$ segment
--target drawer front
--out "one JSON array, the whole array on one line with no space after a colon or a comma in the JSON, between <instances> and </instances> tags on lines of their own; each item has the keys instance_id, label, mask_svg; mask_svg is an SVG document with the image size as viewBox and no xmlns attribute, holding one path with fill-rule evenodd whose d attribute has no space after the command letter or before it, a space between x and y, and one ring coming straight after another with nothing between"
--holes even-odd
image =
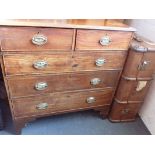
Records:
<instances>
[{"instance_id":1,"label":"drawer front","mask_svg":"<svg viewBox=\"0 0 155 155\"><path fill-rule=\"evenodd\" d=\"M108 90L92 91L81 92L61 93L56 93L49 96L40 96L28 98L24 98L16 99L12 101L14 113L14 116L17 117L23 116L40 115L47 114L70 110L76 110L94 107L99 106L109 105L111 101L112 93L113 92L112 89L106 89Z\"/></svg>"},{"instance_id":2,"label":"drawer front","mask_svg":"<svg viewBox=\"0 0 155 155\"><path fill-rule=\"evenodd\" d=\"M127 53L125 52L114 52L115 51L111 52L95 53L88 54L86 53L76 53L74 56L73 69L74 71L89 70L114 70L118 69L119 70L123 68L124 63L126 56Z\"/></svg>"},{"instance_id":3,"label":"drawer front","mask_svg":"<svg viewBox=\"0 0 155 155\"><path fill-rule=\"evenodd\" d=\"M116 122L123 121L130 121L135 119L138 112L140 108L141 104L140 102L134 103L135 104L131 103L125 104L120 104L116 102L114 103L109 116L110 120L115 122L116 120Z\"/></svg>"},{"instance_id":4,"label":"drawer front","mask_svg":"<svg viewBox=\"0 0 155 155\"><path fill-rule=\"evenodd\" d=\"M48 76L20 77L16 77L8 78L8 80L9 90L12 97L17 97L35 95L49 93L65 91L69 91L85 89L105 88L115 87L117 83L119 76L120 71L97 71L95 72L87 72L83 74L68 74L56 75Z\"/></svg>"},{"instance_id":5,"label":"drawer front","mask_svg":"<svg viewBox=\"0 0 155 155\"><path fill-rule=\"evenodd\" d=\"M109 52L99 53L93 53L90 55L82 53L75 54L72 58L71 54L66 52L64 55L64 53L58 54L45 54L33 55L27 54L21 55L23 54L11 55L5 55L4 58L5 69L6 75L11 75L30 74L51 73L58 73L78 71L107 70L114 70L118 69L118 70L122 69L126 56L126 52L119 52L115 53L113 52L107 53Z\"/></svg>"},{"instance_id":6,"label":"drawer front","mask_svg":"<svg viewBox=\"0 0 155 155\"><path fill-rule=\"evenodd\" d=\"M77 30L76 48L76 50L127 50L131 39L132 37L132 32L127 32L115 31L111 31L93 30Z\"/></svg>"},{"instance_id":7,"label":"drawer front","mask_svg":"<svg viewBox=\"0 0 155 155\"><path fill-rule=\"evenodd\" d=\"M52 73L67 72L71 72L72 70L71 64L72 62L70 53L65 53L61 54L42 54L36 55L28 54L8 55L4 56L4 63L6 75L19 74L33 74L48 73Z\"/></svg>"},{"instance_id":8,"label":"drawer front","mask_svg":"<svg viewBox=\"0 0 155 155\"><path fill-rule=\"evenodd\" d=\"M2 40L2 51L10 51L8 52L15 51L27 51L54 50L71 50L72 44L73 35L73 31L72 29L68 29L48 28L35 28L15 27L11 27L9 28L1 28L4 40Z\"/></svg>"},{"instance_id":9,"label":"drawer front","mask_svg":"<svg viewBox=\"0 0 155 155\"><path fill-rule=\"evenodd\" d=\"M144 99L148 91L149 87L151 83L151 81L137 80L139 81L133 80L126 80L122 78L119 85L117 92L116 97L119 101L144 101Z\"/></svg>"}]
</instances>

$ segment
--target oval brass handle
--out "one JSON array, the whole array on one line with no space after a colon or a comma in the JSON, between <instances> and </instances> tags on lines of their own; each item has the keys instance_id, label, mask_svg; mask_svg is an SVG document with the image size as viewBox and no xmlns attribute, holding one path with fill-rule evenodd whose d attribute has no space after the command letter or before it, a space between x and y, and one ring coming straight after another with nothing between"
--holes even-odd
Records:
<instances>
[{"instance_id":1,"label":"oval brass handle","mask_svg":"<svg viewBox=\"0 0 155 155\"><path fill-rule=\"evenodd\" d=\"M37 34L33 36L32 39L32 43L36 45L40 45L39 46L43 45L47 43L47 37L41 34Z\"/></svg>"},{"instance_id":2,"label":"oval brass handle","mask_svg":"<svg viewBox=\"0 0 155 155\"><path fill-rule=\"evenodd\" d=\"M43 60L39 60L35 62L34 61L33 65L35 69L45 69L43 68L47 67L48 64L47 61Z\"/></svg>"},{"instance_id":3,"label":"oval brass handle","mask_svg":"<svg viewBox=\"0 0 155 155\"><path fill-rule=\"evenodd\" d=\"M95 78L91 79L90 83L93 85L97 85L100 84L101 80L100 78Z\"/></svg>"},{"instance_id":4,"label":"oval brass handle","mask_svg":"<svg viewBox=\"0 0 155 155\"><path fill-rule=\"evenodd\" d=\"M88 101L86 102L90 104L95 102L96 101L95 97L89 97L85 100Z\"/></svg>"},{"instance_id":5,"label":"oval brass handle","mask_svg":"<svg viewBox=\"0 0 155 155\"><path fill-rule=\"evenodd\" d=\"M48 108L48 103L38 103L40 104L36 105L36 109L41 110L43 110Z\"/></svg>"},{"instance_id":6,"label":"oval brass handle","mask_svg":"<svg viewBox=\"0 0 155 155\"><path fill-rule=\"evenodd\" d=\"M110 44L111 40L109 36L105 35L107 36L103 36L99 41L102 46L106 46Z\"/></svg>"},{"instance_id":7,"label":"oval brass handle","mask_svg":"<svg viewBox=\"0 0 155 155\"><path fill-rule=\"evenodd\" d=\"M35 89L38 90L45 90L48 86L49 85L45 82L40 82L36 84L35 85Z\"/></svg>"},{"instance_id":8,"label":"oval brass handle","mask_svg":"<svg viewBox=\"0 0 155 155\"><path fill-rule=\"evenodd\" d=\"M96 61L96 66L100 67L104 65L103 64L107 63L105 62L107 61L103 58L98 58Z\"/></svg>"}]
</instances>

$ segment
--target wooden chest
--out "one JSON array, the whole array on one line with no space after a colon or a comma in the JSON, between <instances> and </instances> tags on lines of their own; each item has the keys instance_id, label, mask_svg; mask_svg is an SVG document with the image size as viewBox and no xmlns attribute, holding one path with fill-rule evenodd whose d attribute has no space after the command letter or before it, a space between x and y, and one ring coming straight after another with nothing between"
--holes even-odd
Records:
<instances>
[{"instance_id":1,"label":"wooden chest","mask_svg":"<svg viewBox=\"0 0 155 155\"><path fill-rule=\"evenodd\" d=\"M151 86L151 81L153 78L153 74L155 70L155 44L150 42L144 38L135 35L135 37L133 41L132 42L128 57L119 83L112 108L109 116L110 120L114 122L135 120L137 114L143 102L148 91L150 84Z\"/></svg>"},{"instance_id":2,"label":"wooden chest","mask_svg":"<svg viewBox=\"0 0 155 155\"><path fill-rule=\"evenodd\" d=\"M108 115L109 111L117 85L126 59L129 45L132 38L134 29L121 24L117 27L106 25L104 20L94 20L87 22L87 20L49 20L48 22L40 21L26 21L21 20L17 21L8 21L1 24L0 31L2 62L2 68L10 104L11 110L16 132L19 133L21 129L26 123L39 117L55 114L90 109L98 110L104 118Z\"/></svg>"}]
</instances>

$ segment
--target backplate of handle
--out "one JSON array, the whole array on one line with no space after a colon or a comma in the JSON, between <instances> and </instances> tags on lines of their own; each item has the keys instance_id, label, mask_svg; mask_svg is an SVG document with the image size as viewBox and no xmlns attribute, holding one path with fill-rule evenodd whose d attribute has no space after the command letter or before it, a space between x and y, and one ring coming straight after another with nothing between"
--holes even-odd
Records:
<instances>
[{"instance_id":1,"label":"backplate of handle","mask_svg":"<svg viewBox=\"0 0 155 155\"><path fill-rule=\"evenodd\" d=\"M123 114L128 114L130 110L131 109L125 108L127 109L124 109L120 112Z\"/></svg>"},{"instance_id":2,"label":"backplate of handle","mask_svg":"<svg viewBox=\"0 0 155 155\"><path fill-rule=\"evenodd\" d=\"M43 45L47 43L47 37L45 35L41 34L37 34L32 37L32 42L34 45L38 45L39 46Z\"/></svg>"},{"instance_id":3,"label":"backplate of handle","mask_svg":"<svg viewBox=\"0 0 155 155\"><path fill-rule=\"evenodd\" d=\"M96 102L96 101L95 97L88 97L86 100L87 103L91 104L95 102Z\"/></svg>"},{"instance_id":4,"label":"backplate of handle","mask_svg":"<svg viewBox=\"0 0 155 155\"><path fill-rule=\"evenodd\" d=\"M103 66L106 62L106 59L102 58L98 58L95 62L96 66L99 67Z\"/></svg>"},{"instance_id":5,"label":"backplate of handle","mask_svg":"<svg viewBox=\"0 0 155 155\"><path fill-rule=\"evenodd\" d=\"M110 44L111 40L109 36L107 35L106 35L102 37L99 41L102 46L106 46Z\"/></svg>"},{"instance_id":6,"label":"backplate of handle","mask_svg":"<svg viewBox=\"0 0 155 155\"><path fill-rule=\"evenodd\" d=\"M36 69L43 69L47 67L48 66L48 62L44 60L37 60L39 61L35 61L33 64L33 67Z\"/></svg>"},{"instance_id":7,"label":"backplate of handle","mask_svg":"<svg viewBox=\"0 0 155 155\"><path fill-rule=\"evenodd\" d=\"M43 110L48 108L48 103L38 103L40 104L36 105L36 109L41 110Z\"/></svg>"},{"instance_id":8,"label":"backplate of handle","mask_svg":"<svg viewBox=\"0 0 155 155\"><path fill-rule=\"evenodd\" d=\"M93 78L93 80L92 78L90 82L92 86L93 84L94 86L100 84L101 80L100 78Z\"/></svg>"},{"instance_id":9,"label":"backplate of handle","mask_svg":"<svg viewBox=\"0 0 155 155\"><path fill-rule=\"evenodd\" d=\"M45 90L48 86L49 85L45 82L39 82L35 84L35 89L38 90Z\"/></svg>"}]
</instances>

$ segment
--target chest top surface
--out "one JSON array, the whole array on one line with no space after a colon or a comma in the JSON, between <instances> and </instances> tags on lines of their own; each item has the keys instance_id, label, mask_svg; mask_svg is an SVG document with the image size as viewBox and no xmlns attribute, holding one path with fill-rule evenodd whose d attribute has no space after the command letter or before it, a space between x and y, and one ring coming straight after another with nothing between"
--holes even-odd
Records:
<instances>
[{"instance_id":1,"label":"chest top surface","mask_svg":"<svg viewBox=\"0 0 155 155\"><path fill-rule=\"evenodd\" d=\"M37 27L50 27L67 28L71 28L88 29L93 29L108 30L112 30L129 31L136 31L135 29L124 24L118 20L96 19L17 19L7 19L5 20L0 20L0 26L20 26Z\"/></svg>"}]
</instances>

